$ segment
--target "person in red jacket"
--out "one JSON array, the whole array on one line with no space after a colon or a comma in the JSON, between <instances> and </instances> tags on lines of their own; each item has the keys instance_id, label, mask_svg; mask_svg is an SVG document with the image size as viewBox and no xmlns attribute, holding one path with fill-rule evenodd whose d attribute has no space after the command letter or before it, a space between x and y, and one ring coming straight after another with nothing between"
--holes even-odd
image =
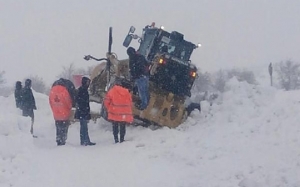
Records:
<instances>
[{"instance_id":1,"label":"person in red jacket","mask_svg":"<svg viewBox=\"0 0 300 187\"><path fill-rule=\"evenodd\" d=\"M120 130L120 142L121 144L124 140L125 135L126 131L126 125L127 125L133 122L132 107L132 98L130 93L127 88L122 87L122 83L120 79L116 78L115 85L108 91L104 100L104 104L107 110L108 116L108 120L112 122L113 130L113 132L115 143L118 143L119 141L118 135Z\"/></svg>"},{"instance_id":2,"label":"person in red jacket","mask_svg":"<svg viewBox=\"0 0 300 187\"><path fill-rule=\"evenodd\" d=\"M74 106L75 92L75 87L72 82L66 79L61 78L53 83L49 96L49 101L53 114L53 116L55 121L56 129L56 141L58 146L65 145L67 137L68 129L70 122L69 117L70 119L72 106Z\"/></svg>"}]
</instances>

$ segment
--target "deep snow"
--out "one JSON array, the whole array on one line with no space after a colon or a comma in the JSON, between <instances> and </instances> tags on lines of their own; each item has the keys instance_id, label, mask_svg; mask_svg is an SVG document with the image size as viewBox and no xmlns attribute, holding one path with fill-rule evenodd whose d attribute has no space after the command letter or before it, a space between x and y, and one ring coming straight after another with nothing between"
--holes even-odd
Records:
<instances>
[{"instance_id":1,"label":"deep snow","mask_svg":"<svg viewBox=\"0 0 300 187\"><path fill-rule=\"evenodd\" d=\"M129 126L125 137L127 141L121 144L114 144L110 124L102 120L89 123L89 131L91 140L97 143L97 146L85 147L79 145L79 123L72 124L69 130L67 144L61 147L56 147L54 122L48 102L48 97L34 92L38 109L35 113L36 118L34 129L38 138L32 138L29 132L30 124L30 119L21 116L21 112L15 108L13 95L6 98L0 96L0 187L101 187L208 187L300 187L300 115L300 91L284 91L273 88L265 84L257 85L250 85L244 82L239 82L233 78L226 84L226 91L211 107L208 102L202 101L202 113L193 112L184 124L175 129L163 128L152 130L148 128Z\"/></svg>"}]
</instances>

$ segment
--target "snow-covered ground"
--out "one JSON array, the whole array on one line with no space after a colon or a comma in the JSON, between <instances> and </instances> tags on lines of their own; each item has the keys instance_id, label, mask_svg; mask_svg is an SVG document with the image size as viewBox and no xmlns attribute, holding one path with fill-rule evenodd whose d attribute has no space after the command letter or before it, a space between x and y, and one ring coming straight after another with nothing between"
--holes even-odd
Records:
<instances>
[{"instance_id":1,"label":"snow-covered ground","mask_svg":"<svg viewBox=\"0 0 300 187\"><path fill-rule=\"evenodd\" d=\"M47 96L34 93L38 109L35 113L36 118L34 128L37 138L32 138L29 132L30 124L30 119L21 116L21 112L16 108L12 94L9 98L0 97L0 187L140 187L300 187L300 91L293 91L287 92L270 87L266 84L254 86L246 83L231 79L226 86L226 91L211 107L207 102L202 102L202 113L193 112L184 124L175 129L163 128L152 130L148 128L128 126L126 137L127 141L121 144L114 144L112 130L110 124L102 120L89 124L90 139L98 144L96 146L84 147L79 145L79 123L72 124L69 130L67 144L57 148L55 140L55 127Z\"/></svg>"}]
</instances>

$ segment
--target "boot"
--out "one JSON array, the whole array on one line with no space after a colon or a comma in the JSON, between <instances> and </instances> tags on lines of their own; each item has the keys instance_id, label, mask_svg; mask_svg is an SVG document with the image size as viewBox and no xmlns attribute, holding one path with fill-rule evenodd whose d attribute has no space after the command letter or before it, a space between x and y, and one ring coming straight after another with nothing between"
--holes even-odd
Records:
<instances>
[{"instance_id":1,"label":"boot","mask_svg":"<svg viewBox=\"0 0 300 187\"><path fill-rule=\"evenodd\" d=\"M60 146L65 145L63 142L59 141L57 141L57 146Z\"/></svg>"},{"instance_id":2,"label":"boot","mask_svg":"<svg viewBox=\"0 0 300 187\"><path fill-rule=\"evenodd\" d=\"M92 142L88 142L87 145L90 146L96 145L96 143Z\"/></svg>"},{"instance_id":3,"label":"boot","mask_svg":"<svg viewBox=\"0 0 300 187\"><path fill-rule=\"evenodd\" d=\"M90 142L81 142L81 145L84 146L91 146L96 145L96 143Z\"/></svg>"},{"instance_id":4,"label":"boot","mask_svg":"<svg viewBox=\"0 0 300 187\"><path fill-rule=\"evenodd\" d=\"M124 142L124 136L121 136L120 139L120 143Z\"/></svg>"}]
</instances>

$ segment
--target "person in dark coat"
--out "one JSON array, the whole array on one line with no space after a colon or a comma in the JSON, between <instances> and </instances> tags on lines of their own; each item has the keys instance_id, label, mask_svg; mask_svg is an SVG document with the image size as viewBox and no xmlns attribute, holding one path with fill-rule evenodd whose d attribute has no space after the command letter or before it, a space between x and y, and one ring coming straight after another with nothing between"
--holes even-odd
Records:
<instances>
[{"instance_id":1,"label":"person in dark coat","mask_svg":"<svg viewBox=\"0 0 300 187\"><path fill-rule=\"evenodd\" d=\"M21 96L22 89L22 85L21 81L17 81L15 87L14 95L15 99L16 105L17 108L21 109L22 95Z\"/></svg>"},{"instance_id":2,"label":"person in dark coat","mask_svg":"<svg viewBox=\"0 0 300 187\"><path fill-rule=\"evenodd\" d=\"M87 146L88 145L95 145L95 143L91 142L89 136L88 131L88 127L87 125L90 119L91 119L90 110L89 99L88 88L90 84L90 79L86 77L83 77L82 80L82 84L80 88L79 86L78 92L76 98L76 104L75 119L79 119L80 123L80 139L81 145Z\"/></svg>"},{"instance_id":3,"label":"person in dark coat","mask_svg":"<svg viewBox=\"0 0 300 187\"><path fill-rule=\"evenodd\" d=\"M130 47L127 49L127 53L129 57L129 67L130 71L131 79L134 83L134 84L138 89L139 96L141 100L141 102L139 106L136 107L140 110L143 110L147 108L149 100L149 72L147 62L144 57L136 52L134 48Z\"/></svg>"},{"instance_id":4,"label":"person in dark coat","mask_svg":"<svg viewBox=\"0 0 300 187\"><path fill-rule=\"evenodd\" d=\"M168 53L168 46L166 45L164 45L161 49L162 52L164 53Z\"/></svg>"},{"instance_id":5,"label":"person in dark coat","mask_svg":"<svg viewBox=\"0 0 300 187\"><path fill-rule=\"evenodd\" d=\"M56 141L58 146L66 145L65 144L67 139L68 130L70 123L70 118L71 114L72 106L75 106L75 87L73 83L69 80L62 78L60 78L60 79L54 82L50 91L49 98L49 103L51 107L56 127Z\"/></svg>"},{"instance_id":6,"label":"person in dark coat","mask_svg":"<svg viewBox=\"0 0 300 187\"><path fill-rule=\"evenodd\" d=\"M27 116L31 117L31 127L30 131L32 135L33 134L33 130L34 116L34 111L32 111L37 109L34 96L33 95L31 88L31 81L30 79L26 79L24 88L22 90L22 114L23 116Z\"/></svg>"}]
</instances>

